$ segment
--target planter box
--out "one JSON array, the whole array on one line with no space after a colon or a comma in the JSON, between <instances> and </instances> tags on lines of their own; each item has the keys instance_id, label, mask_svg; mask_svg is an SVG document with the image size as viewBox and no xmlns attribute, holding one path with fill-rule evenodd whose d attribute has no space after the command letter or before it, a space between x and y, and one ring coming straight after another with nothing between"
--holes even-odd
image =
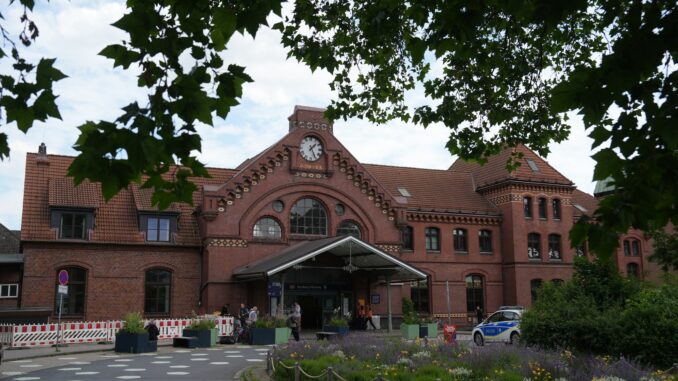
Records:
<instances>
[{"instance_id":1,"label":"planter box","mask_svg":"<svg viewBox=\"0 0 678 381\"><path fill-rule=\"evenodd\" d=\"M183 329L183 336L188 337L198 337L197 347L212 347L212 330L203 330Z\"/></svg>"},{"instance_id":2,"label":"planter box","mask_svg":"<svg viewBox=\"0 0 678 381\"><path fill-rule=\"evenodd\" d=\"M347 335L349 332L349 328L348 326L344 327L327 325L323 325L323 331L326 332L333 332L337 333L341 335Z\"/></svg>"},{"instance_id":3,"label":"planter box","mask_svg":"<svg viewBox=\"0 0 678 381\"><path fill-rule=\"evenodd\" d=\"M403 338L408 340L412 340L416 339L419 335L419 325L417 324L406 324L402 323L400 327L401 334Z\"/></svg>"},{"instance_id":4,"label":"planter box","mask_svg":"<svg viewBox=\"0 0 678 381\"><path fill-rule=\"evenodd\" d=\"M217 343L219 339L219 330L218 328L214 328L210 330L211 332L211 346L216 346Z\"/></svg>"},{"instance_id":5,"label":"planter box","mask_svg":"<svg viewBox=\"0 0 678 381\"><path fill-rule=\"evenodd\" d=\"M148 333L140 333L136 334L132 333L120 333L116 335L115 346L115 352L126 353L144 353L157 351L157 341L149 341L148 337L149 337Z\"/></svg>"},{"instance_id":6,"label":"planter box","mask_svg":"<svg viewBox=\"0 0 678 381\"><path fill-rule=\"evenodd\" d=\"M436 338L438 335L437 323L429 323L427 324L421 324L419 330L419 337L422 338L426 337L431 338Z\"/></svg>"},{"instance_id":7,"label":"planter box","mask_svg":"<svg viewBox=\"0 0 678 381\"><path fill-rule=\"evenodd\" d=\"M288 342L291 332L289 328L282 327L284 328L251 328L251 345L260 345L283 344Z\"/></svg>"}]
</instances>

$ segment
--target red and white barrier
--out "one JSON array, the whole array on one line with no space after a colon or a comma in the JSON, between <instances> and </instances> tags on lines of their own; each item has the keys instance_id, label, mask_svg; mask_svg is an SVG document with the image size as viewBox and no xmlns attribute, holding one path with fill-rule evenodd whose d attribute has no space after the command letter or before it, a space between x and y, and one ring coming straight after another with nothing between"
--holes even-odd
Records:
<instances>
[{"instance_id":1,"label":"red and white barrier","mask_svg":"<svg viewBox=\"0 0 678 381\"><path fill-rule=\"evenodd\" d=\"M11 348L48 346L55 345L57 341L58 324L53 323L45 324L11 325L0 325L0 341ZM60 342L65 344L80 343L114 342L116 333L124 327L125 321L109 321L105 322L69 322L61 323ZM167 339L182 336L183 329L191 325L194 319L153 319L160 330L159 339ZM214 320L220 335L232 335L233 329L233 317L219 317L215 318L207 316L207 318ZM148 324L149 320L145 320L144 325Z\"/></svg>"}]
</instances>

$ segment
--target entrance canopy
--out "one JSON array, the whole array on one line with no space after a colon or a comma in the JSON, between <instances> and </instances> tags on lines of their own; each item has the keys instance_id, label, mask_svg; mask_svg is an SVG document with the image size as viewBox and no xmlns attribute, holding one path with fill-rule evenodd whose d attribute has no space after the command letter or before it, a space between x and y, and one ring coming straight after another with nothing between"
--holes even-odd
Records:
<instances>
[{"instance_id":1,"label":"entrance canopy","mask_svg":"<svg viewBox=\"0 0 678 381\"><path fill-rule=\"evenodd\" d=\"M409 281L422 280L428 278L425 273L371 245L351 236L339 236L311 241L304 241L289 247L271 256L253 262L247 265L234 270L233 278L243 280L252 280L270 277L291 268L298 269L333 269L345 271L349 273L365 271L375 275L390 275L391 281ZM330 254L341 260L331 265L314 263L313 259L320 254Z\"/></svg>"}]
</instances>

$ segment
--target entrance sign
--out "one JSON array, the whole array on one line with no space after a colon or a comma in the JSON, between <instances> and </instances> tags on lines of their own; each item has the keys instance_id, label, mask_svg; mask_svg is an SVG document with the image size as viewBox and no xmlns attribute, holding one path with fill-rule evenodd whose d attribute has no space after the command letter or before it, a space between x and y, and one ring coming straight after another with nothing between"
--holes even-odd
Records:
<instances>
[{"instance_id":1,"label":"entrance sign","mask_svg":"<svg viewBox=\"0 0 678 381\"><path fill-rule=\"evenodd\" d=\"M68 286L64 285L59 285L58 288L58 293L61 294L68 294Z\"/></svg>"},{"instance_id":2,"label":"entrance sign","mask_svg":"<svg viewBox=\"0 0 678 381\"><path fill-rule=\"evenodd\" d=\"M372 294L371 297L371 305L380 304L380 294Z\"/></svg>"},{"instance_id":3,"label":"entrance sign","mask_svg":"<svg viewBox=\"0 0 678 381\"><path fill-rule=\"evenodd\" d=\"M68 284L69 279L69 275L67 270L61 270L58 275L58 278L59 284L64 286Z\"/></svg>"}]
</instances>

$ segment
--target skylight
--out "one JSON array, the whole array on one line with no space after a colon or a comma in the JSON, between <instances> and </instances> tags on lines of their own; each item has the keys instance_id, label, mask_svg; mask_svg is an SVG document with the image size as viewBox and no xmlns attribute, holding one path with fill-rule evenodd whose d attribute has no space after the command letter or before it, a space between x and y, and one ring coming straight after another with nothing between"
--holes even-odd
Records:
<instances>
[{"instance_id":1,"label":"skylight","mask_svg":"<svg viewBox=\"0 0 678 381\"><path fill-rule=\"evenodd\" d=\"M582 206L578 204L574 204L574 207L578 209L580 211L584 213L586 213L588 210Z\"/></svg>"},{"instance_id":2,"label":"skylight","mask_svg":"<svg viewBox=\"0 0 678 381\"><path fill-rule=\"evenodd\" d=\"M403 187L399 187L397 188L400 194L405 197L411 197L411 195L407 189Z\"/></svg>"},{"instance_id":3,"label":"skylight","mask_svg":"<svg viewBox=\"0 0 678 381\"><path fill-rule=\"evenodd\" d=\"M531 159L527 158L526 160L528 165L533 172L540 172L540 171L535 161Z\"/></svg>"}]
</instances>

